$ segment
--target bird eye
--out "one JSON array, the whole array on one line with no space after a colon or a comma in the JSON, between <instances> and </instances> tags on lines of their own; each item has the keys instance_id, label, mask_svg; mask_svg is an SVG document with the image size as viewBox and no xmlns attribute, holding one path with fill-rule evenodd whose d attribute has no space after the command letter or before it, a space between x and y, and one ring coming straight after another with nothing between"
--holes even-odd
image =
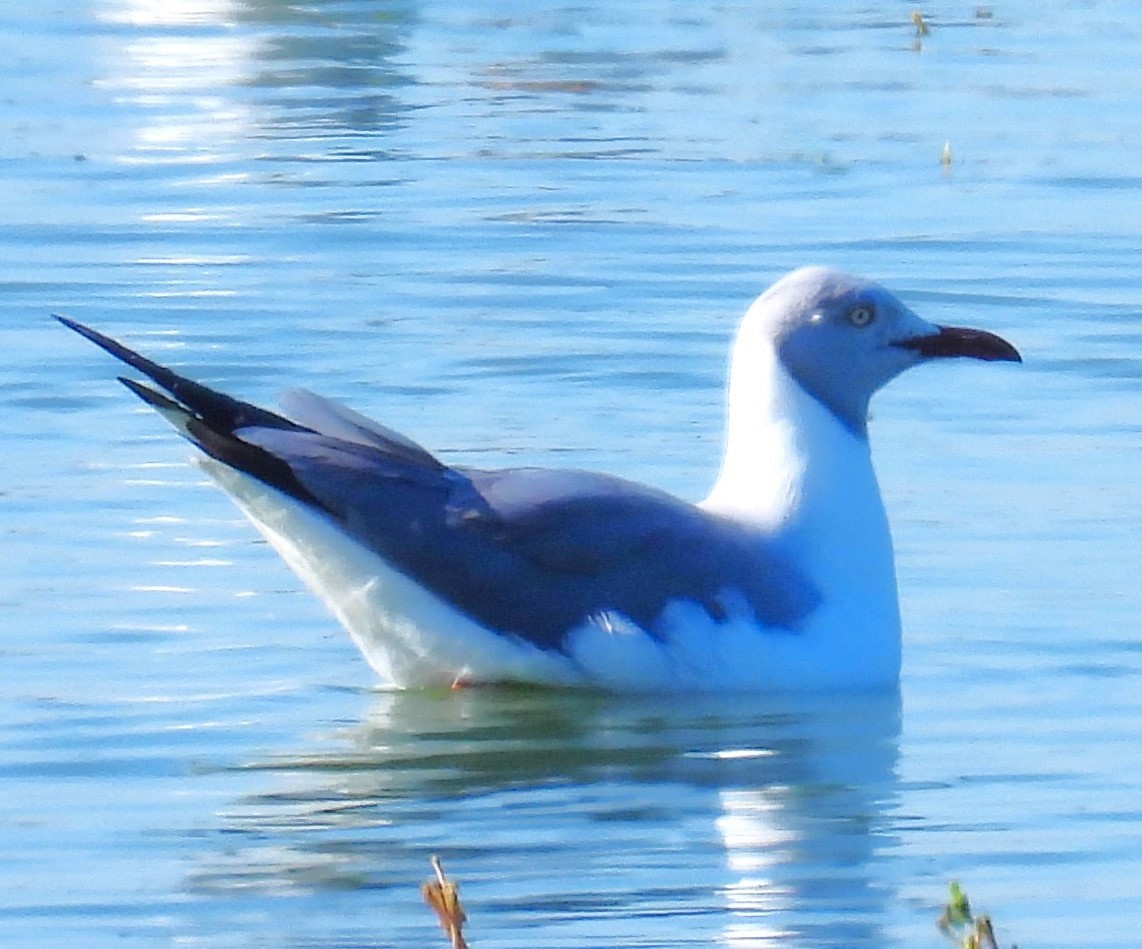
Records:
<instances>
[{"instance_id":1,"label":"bird eye","mask_svg":"<svg viewBox=\"0 0 1142 949\"><path fill-rule=\"evenodd\" d=\"M868 325L873 321L875 314L873 306L866 304L859 304L851 309L848 314L848 319L851 325L858 328L862 328Z\"/></svg>"}]
</instances>

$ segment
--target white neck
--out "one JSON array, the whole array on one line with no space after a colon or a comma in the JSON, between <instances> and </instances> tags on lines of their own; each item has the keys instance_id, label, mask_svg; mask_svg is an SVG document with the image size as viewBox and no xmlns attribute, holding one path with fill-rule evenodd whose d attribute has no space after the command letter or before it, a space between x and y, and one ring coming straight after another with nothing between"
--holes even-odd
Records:
<instances>
[{"instance_id":1,"label":"white neck","mask_svg":"<svg viewBox=\"0 0 1142 949\"><path fill-rule=\"evenodd\" d=\"M840 606L856 626L870 626L898 637L899 623L892 544L867 439L853 434L787 373L767 339L747 319L734 347L730 375L726 446L720 477L701 508L753 525L804 567L825 598Z\"/></svg>"}]
</instances>

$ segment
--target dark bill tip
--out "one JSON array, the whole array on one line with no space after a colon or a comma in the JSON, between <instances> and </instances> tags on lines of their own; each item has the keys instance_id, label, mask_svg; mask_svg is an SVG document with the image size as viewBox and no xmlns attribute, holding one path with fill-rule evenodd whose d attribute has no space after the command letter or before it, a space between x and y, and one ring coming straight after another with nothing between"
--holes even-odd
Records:
<instances>
[{"instance_id":1,"label":"dark bill tip","mask_svg":"<svg viewBox=\"0 0 1142 949\"><path fill-rule=\"evenodd\" d=\"M999 336L983 330L967 328L941 326L935 334L905 340L895 344L904 348L911 349L928 358L966 357L989 361L1022 362L1022 357L1014 346Z\"/></svg>"}]
</instances>

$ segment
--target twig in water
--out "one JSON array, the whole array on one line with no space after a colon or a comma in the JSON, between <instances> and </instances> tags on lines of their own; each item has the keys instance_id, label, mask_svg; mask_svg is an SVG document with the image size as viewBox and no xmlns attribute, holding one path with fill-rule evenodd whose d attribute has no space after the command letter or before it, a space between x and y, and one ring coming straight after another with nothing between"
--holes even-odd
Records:
<instances>
[{"instance_id":1,"label":"twig in water","mask_svg":"<svg viewBox=\"0 0 1142 949\"><path fill-rule=\"evenodd\" d=\"M458 885L445 877L439 858L433 854L430 861L437 879L422 883L421 894L425 901L434 911L442 928L450 939L452 949L469 949L462 935L462 927L467 917L460 903L458 893Z\"/></svg>"}]
</instances>

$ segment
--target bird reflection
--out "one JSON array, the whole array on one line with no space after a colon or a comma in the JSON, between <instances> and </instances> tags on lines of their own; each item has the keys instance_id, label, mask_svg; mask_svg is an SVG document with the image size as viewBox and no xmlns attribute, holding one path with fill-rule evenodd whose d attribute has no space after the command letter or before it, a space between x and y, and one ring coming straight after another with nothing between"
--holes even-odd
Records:
<instances>
[{"instance_id":1,"label":"bird reflection","mask_svg":"<svg viewBox=\"0 0 1142 949\"><path fill-rule=\"evenodd\" d=\"M488 689L441 693L381 693L362 721L304 753L250 764L270 786L237 803L222 819L226 858L205 861L188 882L196 892L240 889L274 893L392 887L390 899L412 903L431 854L440 853L451 871L465 880L466 906L485 934L525 924L564 927L577 938L618 941L673 931L669 918L684 919L687 934L734 947L809 944L879 945L891 889L877 882L874 859L892 841L886 829L895 798L899 713L897 696L787 699L779 704L753 696L612 696L594 693Z\"/></svg>"}]
</instances>

